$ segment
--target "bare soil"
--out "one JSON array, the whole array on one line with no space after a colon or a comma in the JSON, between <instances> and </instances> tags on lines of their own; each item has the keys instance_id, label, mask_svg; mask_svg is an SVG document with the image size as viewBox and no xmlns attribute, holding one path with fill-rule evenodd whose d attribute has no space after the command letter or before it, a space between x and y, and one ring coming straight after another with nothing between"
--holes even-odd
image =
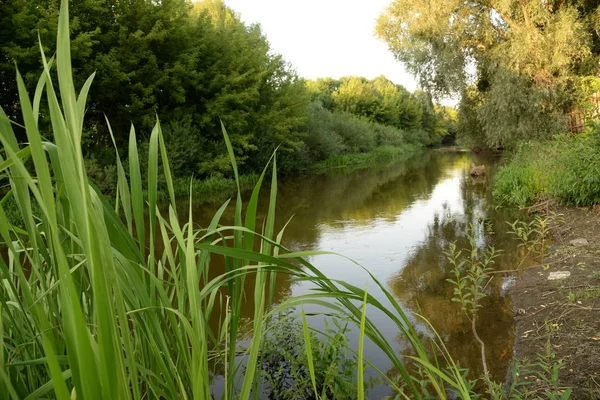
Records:
<instances>
[{"instance_id":1,"label":"bare soil","mask_svg":"<svg viewBox=\"0 0 600 400\"><path fill-rule=\"evenodd\" d=\"M559 385L564 388L573 388L572 399L600 399L600 208L558 208L554 211L563 216L553 227L554 241L547 255L542 259L538 257L534 265L523 270L512 289L512 294L516 325L516 336L514 350L515 358L535 361L538 354L545 354L544 348L548 342L556 356L555 361L565 363L559 372ZM569 272L570 276L560 280L547 280L552 272ZM581 246L573 246L569 241L580 238L586 239L589 244ZM545 385L533 377L526 377L533 381L534 385Z\"/></svg>"}]
</instances>

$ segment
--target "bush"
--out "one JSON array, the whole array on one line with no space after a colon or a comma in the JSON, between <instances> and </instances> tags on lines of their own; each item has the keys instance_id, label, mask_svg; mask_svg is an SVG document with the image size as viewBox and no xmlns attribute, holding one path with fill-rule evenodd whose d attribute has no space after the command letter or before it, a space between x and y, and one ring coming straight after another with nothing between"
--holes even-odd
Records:
<instances>
[{"instance_id":1,"label":"bush","mask_svg":"<svg viewBox=\"0 0 600 400\"><path fill-rule=\"evenodd\" d=\"M535 168L531 166L522 166L510 164L499 169L494 187L493 194L495 198L504 204L522 206L537 200L543 191Z\"/></svg>"},{"instance_id":2,"label":"bush","mask_svg":"<svg viewBox=\"0 0 600 400\"><path fill-rule=\"evenodd\" d=\"M85 159L85 164L88 176L94 183L102 193L108 196L115 196L117 188L117 172L115 164L103 165L92 156L91 158Z\"/></svg>"},{"instance_id":3,"label":"bush","mask_svg":"<svg viewBox=\"0 0 600 400\"><path fill-rule=\"evenodd\" d=\"M365 119L348 113L337 113L332 113L330 129L339 135L350 152L356 153L361 152L367 152L371 150L375 147L375 132L374 128L376 124L372 123Z\"/></svg>"},{"instance_id":4,"label":"bush","mask_svg":"<svg viewBox=\"0 0 600 400\"><path fill-rule=\"evenodd\" d=\"M406 141L405 138L405 133L400 129L394 127L383 125L375 125L375 130L376 140L377 146L395 146L399 147L404 145Z\"/></svg>"},{"instance_id":5,"label":"bush","mask_svg":"<svg viewBox=\"0 0 600 400\"><path fill-rule=\"evenodd\" d=\"M308 149L308 152L313 162L321 161L329 157L341 154L347 151L341 136L336 131L331 128L333 117L333 113L326 109L319 103L312 103L309 107L309 117L306 128L306 134L305 143Z\"/></svg>"},{"instance_id":6,"label":"bush","mask_svg":"<svg viewBox=\"0 0 600 400\"><path fill-rule=\"evenodd\" d=\"M206 155L206 140L201 133L198 128L193 126L190 118L185 118L180 120L172 121L162 127L165 143L171 162L171 166L174 176L179 176L188 177L193 175L197 176L199 171L199 165L203 162Z\"/></svg>"},{"instance_id":7,"label":"bush","mask_svg":"<svg viewBox=\"0 0 600 400\"><path fill-rule=\"evenodd\" d=\"M591 130L576 137L562 137L558 139L561 149L556 160L556 168L554 168L554 175L549 190L552 195L569 204L580 205L588 205L600 203L600 130Z\"/></svg>"},{"instance_id":8,"label":"bush","mask_svg":"<svg viewBox=\"0 0 600 400\"><path fill-rule=\"evenodd\" d=\"M263 384L267 385L265 393L269 399L291 400L300 399L315 399L314 389L312 385L302 323L288 316L275 322L271 327L271 331L264 338L259 355L259 363L262 375ZM326 321L325 335L321 337L312 332L309 333L313 365L315 370L315 383L319 394L328 399L349 399L356 395L354 380L357 363L356 355L349 350L347 334L349 330L347 323L343 323L338 319L332 319L333 327Z\"/></svg>"},{"instance_id":9,"label":"bush","mask_svg":"<svg viewBox=\"0 0 600 400\"><path fill-rule=\"evenodd\" d=\"M563 203L577 205L588 205L600 203L600 127L589 127L585 132L579 135L563 135L555 136L551 141L539 142L521 142L513 155L509 164L499 170L496 179L493 195L504 204L523 206L545 197L550 196Z\"/></svg>"},{"instance_id":10,"label":"bush","mask_svg":"<svg viewBox=\"0 0 600 400\"><path fill-rule=\"evenodd\" d=\"M310 104L309 111L309 118L306 124L305 147L301 147L298 155L299 159L293 161L299 164L306 165L315 164L325 160L344 160L343 155L361 153L367 153L384 146L398 148L405 152L405 148L424 144L426 139L423 131L406 132L395 127L374 123L352 114L343 112L332 112L324 108L319 102ZM340 163L336 161L336 165Z\"/></svg>"}]
</instances>

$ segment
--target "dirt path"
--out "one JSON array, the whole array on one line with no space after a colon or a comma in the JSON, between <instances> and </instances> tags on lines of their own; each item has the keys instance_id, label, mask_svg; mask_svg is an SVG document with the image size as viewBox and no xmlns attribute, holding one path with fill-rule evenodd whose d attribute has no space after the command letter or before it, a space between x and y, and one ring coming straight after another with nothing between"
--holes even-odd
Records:
<instances>
[{"instance_id":1,"label":"dirt path","mask_svg":"<svg viewBox=\"0 0 600 400\"><path fill-rule=\"evenodd\" d=\"M559 383L561 387L574 389L572 399L600 399L600 210L587 208L560 208L555 211L561 215L563 220L554 226L555 240L542 266L536 266L524 270L512 290L516 324L516 338L514 350L516 359L536 360L538 354L544 354L547 343L555 354L555 361L561 361L565 363L559 373ZM570 244L573 239L585 239L587 244L576 245ZM538 385L542 384L532 376L528 379ZM558 274L564 278L556 280L548 280Z\"/></svg>"}]
</instances>

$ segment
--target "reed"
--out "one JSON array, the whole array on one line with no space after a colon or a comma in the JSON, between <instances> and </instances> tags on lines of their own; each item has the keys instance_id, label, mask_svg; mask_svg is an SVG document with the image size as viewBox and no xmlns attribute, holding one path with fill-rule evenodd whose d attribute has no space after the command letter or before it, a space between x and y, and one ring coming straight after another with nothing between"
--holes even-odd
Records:
<instances>
[{"instance_id":1,"label":"reed","mask_svg":"<svg viewBox=\"0 0 600 400\"><path fill-rule=\"evenodd\" d=\"M366 291L342 281L330 280L304 258L320 252L292 252L281 244L284 231L275 232L275 210L277 195L276 156L271 159L270 199L265 224L257 226L258 197L268 168L263 171L244 210L233 149L223 126L237 187L236 198L223 204L207 227L195 229L191 194L189 216L183 222L177 212L176 195L160 124L157 120L149 140L147 182L143 185L135 129L131 128L129 146L129 175L117 153L118 190L116 199L107 200L87 178L81 144L87 94L93 80L92 75L77 94L73 83L70 54L68 0L62 0L55 59L47 59L40 47L44 69L31 100L20 75L17 71L23 126L10 121L0 109L0 139L3 151L0 161L0 173L11 185L7 197L15 199L22 226L12 225L7 219L3 200L0 204L0 233L5 249L0 265L2 288L0 292L0 399L209 399L217 365L222 366L226 399L259 398L260 373L257 364L260 346L272 316L290 309L300 310L303 305L315 304L359 326L362 337L377 343L404 380L404 386L382 374L405 397L424 398L401 357L366 313L367 306L382 310L412 346L414 354L439 398L446 398L447 389L452 387L469 397L460 375L446 375L434 364L406 314L382 284L371 275L371 283L384 291L390 304L384 305ZM314 294L292 297L274 305L274 276L280 272L315 284ZM251 297L254 304L251 340L241 343L241 305ZM42 97L46 96L52 132L40 132L38 122ZM168 209L158 207L158 173L164 174L169 198ZM363 398L363 342L361 338L357 378L358 398ZM213 256L224 257L226 270L215 277L209 273ZM221 217L228 206L235 207L234 225L222 225ZM27 133L27 146L18 144L12 126ZM213 313L219 313L221 324L215 332L208 326ZM244 293L245 282L250 275L254 281L252 293Z\"/></svg>"}]
</instances>

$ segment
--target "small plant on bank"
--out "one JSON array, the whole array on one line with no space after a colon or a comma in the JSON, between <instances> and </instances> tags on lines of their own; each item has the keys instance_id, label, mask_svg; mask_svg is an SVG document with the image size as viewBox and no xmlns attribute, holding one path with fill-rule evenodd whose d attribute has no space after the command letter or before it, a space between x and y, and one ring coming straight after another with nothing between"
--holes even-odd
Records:
<instances>
[{"instance_id":1,"label":"small plant on bank","mask_svg":"<svg viewBox=\"0 0 600 400\"><path fill-rule=\"evenodd\" d=\"M561 388L558 383L560 369L564 366L564 362L557 359L548 339L543 354L538 354L534 362L515 360L511 372L511 376L505 384L492 381L489 375L485 354L485 345L478 335L476 321L478 310L482 308L481 300L486 297L485 289L490 279L490 273L500 252L490 245L484 248L476 247L476 225L470 224L466 235L470 246L464 249L458 249L455 243L451 244L445 252L452 268L453 279L447 279L454 287L454 296L451 301L459 303L464 313L470 321L473 334L480 346L484 375L481 380L488 398L495 400L523 400L532 399L565 400L570 398L572 390L567 388ZM527 248L529 252L535 252L543 257L547 249L550 236L549 225L561 217L553 213L546 216L537 215L529 224L519 220L509 224L513 229L512 233L522 242L521 246ZM462 380L470 383L472 394L471 398L483 398L476 394L482 390L476 390L479 380L470 381L467 374ZM546 330L548 336L558 326L547 323ZM571 292L569 300L575 302L576 294Z\"/></svg>"},{"instance_id":2,"label":"small plant on bank","mask_svg":"<svg viewBox=\"0 0 600 400\"><path fill-rule=\"evenodd\" d=\"M457 249L456 243L452 243L445 252L448 260L453 267L452 272L455 279L447 279L454 287L454 296L451 301L459 303L463 312L470 321L473 335L481 347L481 359L485 377L489 379L489 371L486 360L486 355L485 344L479 336L477 332L477 313L482 306L481 300L487 296L485 289L490 279L490 273L493 269L495 263L495 259L499 256L499 251L492 246L488 246L482 249L476 245L476 230L475 225L470 224L467 232L467 236L469 243L469 247L465 249Z\"/></svg>"},{"instance_id":3,"label":"small plant on bank","mask_svg":"<svg viewBox=\"0 0 600 400\"><path fill-rule=\"evenodd\" d=\"M511 229L508 233L515 236L520 242L519 247L524 248L526 252L522 262L519 264L519 268L523 261L533 254L536 257L540 258L543 263L550 246L551 236L552 236L550 228L553 223L560 221L561 215L552 212L547 215L543 215L535 214L533 221L527 222L520 220L516 220L513 222L507 222Z\"/></svg>"},{"instance_id":4,"label":"small plant on bank","mask_svg":"<svg viewBox=\"0 0 600 400\"><path fill-rule=\"evenodd\" d=\"M573 389L567 388L561 388L558 384L559 371L564 365L563 360L556 360L555 353L551 350L550 342L546 342L544 354L537 354L537 360L533 362L519 360L515 360L508 382L504 384L493 382L488 383L487 392L491 400L569 400Z\"/></svg>"}]
</instances>

